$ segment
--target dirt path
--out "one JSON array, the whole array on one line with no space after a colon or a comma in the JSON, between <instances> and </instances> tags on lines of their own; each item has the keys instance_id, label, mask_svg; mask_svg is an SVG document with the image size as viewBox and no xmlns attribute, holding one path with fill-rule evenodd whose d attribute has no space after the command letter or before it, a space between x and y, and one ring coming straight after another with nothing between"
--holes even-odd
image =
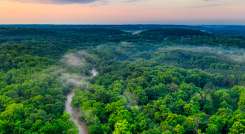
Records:
<instances>
[{"instance_id":1,"label":"dirt path","mask_svg":"<svg viewBox=\"0 0 245 134\"><path fill-rule=\"evenodd\" d=\"M79 133L80 134L88 134L88 131L85 123L83 123L80 119L80 114L79 110L72 107L72 99L74 96L74 90L72 90L71 93L70 92L67 96L67 99L65 105L65 111L70 114L71 119L74 123L78 129Z\"/></svg>"},{"instance_id":2,"label":"dirt path","mask_svg":"<svg viewBox=\"0 0 245 134\"><path fill-rule=\"evenodd\" d=\"M79 133L80 134L88 134L88 132L87 127L85 123L81 121L80 117L80 113L79 109L73 108L72 105L72 98L74 97L75 93L75 91L73 90L67 95L67 99L65 103L65 111L70 114L71 119L74 123L78 129ZM97 69L92 69L91 72L91 77L94 77L99 73L95 70Z\"/></svg>"}]
</instances>

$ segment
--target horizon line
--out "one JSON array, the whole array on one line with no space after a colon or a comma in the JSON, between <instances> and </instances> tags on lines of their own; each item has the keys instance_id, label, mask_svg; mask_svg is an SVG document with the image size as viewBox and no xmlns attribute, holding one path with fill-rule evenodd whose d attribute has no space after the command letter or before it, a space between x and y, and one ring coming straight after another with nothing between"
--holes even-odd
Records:
<instances>
[{"instance_id":1,"label":"horizon line","mask_svg":"<svg viewBox=\"0 0 245 134\"><path fill-rule=\"evenodd\" d=\"M160 24L162 23L157 24L153 23L120 23L122 24L114 23L93 23L81 24L65 23L59 23L61 24L53 23L23 23L23 24L21 23L17 24L19 23L13 24L11 23L7 24L9 23L4 24L6 23L1 24L0 22L0 25L51 25L55 26L55 25L59 26L63 25L80 26L90 26L88 25L95 26L107 26L112 25L116 26L125 25L133 25L131 26L136 25L161 25L165 26L169 25L176 26L206 26L204 25L209 26L214 26L218 25L227 26L245 26L245 24L240 24L232 23L228 24L228 23L226 24L222 23L218 24L220 23L208 24L210 23L203 24L199 23L201 24L191 24L191 23L189 24L185 23L181 24L169 23L163 24L165 23Z\"/></svg>"}]
</instances>

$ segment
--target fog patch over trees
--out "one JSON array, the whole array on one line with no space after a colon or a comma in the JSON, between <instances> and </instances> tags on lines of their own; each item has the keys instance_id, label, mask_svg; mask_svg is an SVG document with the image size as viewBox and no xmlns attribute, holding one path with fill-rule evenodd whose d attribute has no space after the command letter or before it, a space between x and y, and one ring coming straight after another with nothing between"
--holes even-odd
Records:
<instances>
[{"instance_id":1,"label":"fog patch over trees","mask_svg":"<svg viewBox=\"0 0 245 134\"><path fill-rule=\"evenodd\" d=\"M245 61L245 49L241 48L228 48L220 47L202 46L186 46L181 45L177 46L168 46L160 48L156 51L161 52L163 52L179 50L189 51L201 53L212 54L226 58L230 58L228 59L238 62L244 63Z\"/></svg>"}]
</instances>

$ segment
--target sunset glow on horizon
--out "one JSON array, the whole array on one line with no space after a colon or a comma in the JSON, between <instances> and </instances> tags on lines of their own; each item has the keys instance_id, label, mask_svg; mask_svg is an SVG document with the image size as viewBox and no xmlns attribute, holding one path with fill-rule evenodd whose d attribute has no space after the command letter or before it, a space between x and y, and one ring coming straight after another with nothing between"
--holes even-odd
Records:
<instances>
[{"instance_id":1,"label":"sunset glow on horizon","mask_svg":"<svg viewBox=\"0 0 245 134\"><path fill-rule=\"evenodd\" d=\"M2 0L0 3L0 24L149 24L147 23L154 24L245 24L245 0L123 0L96 0L48 0L40 2L39 0Z\"/></svg>"}]
</instances>

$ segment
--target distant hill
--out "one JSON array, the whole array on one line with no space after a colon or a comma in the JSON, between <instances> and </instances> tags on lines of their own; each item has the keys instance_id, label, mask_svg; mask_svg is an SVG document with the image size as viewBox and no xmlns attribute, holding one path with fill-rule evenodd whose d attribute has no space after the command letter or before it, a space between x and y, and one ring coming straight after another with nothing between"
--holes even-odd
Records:
<instances>
[{"instance_id":1,"label":"distant hill","mask_svg":"<svg viewBox=\"0 0 245 134\"><path fill-rule=\"evenodd\" d=\"M144 31L139 35L144 36L186 36L201 35L208 35L208 33L198 30L183 28L165 28L163 29L155 29Z\"/></svg>"}]
</instances>

